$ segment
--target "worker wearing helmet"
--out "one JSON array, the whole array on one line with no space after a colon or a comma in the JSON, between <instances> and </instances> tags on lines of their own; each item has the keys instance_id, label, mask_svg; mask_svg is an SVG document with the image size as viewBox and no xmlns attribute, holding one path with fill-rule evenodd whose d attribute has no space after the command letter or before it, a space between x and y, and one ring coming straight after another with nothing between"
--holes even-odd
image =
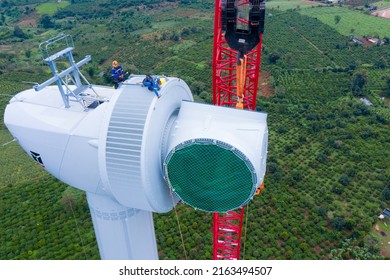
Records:
<instances>
[{"instance_id":1,"label":"worker wearing helmet","mask_svg":"<svg viewBox=\"0 0 390 280\"><path fill-rule=\"evenodd\" d=\"M114 83L114 87L116 90L119 86L122 81L123 83L124 77L124 72L122 68L116 60L112 62L112 68L111 73Z\"/></svg>"},{"instance_id":2,"label":"worker wearing helmet","mask_svg":"<svg viewBox=\"0 0 390 280\"><path fill-rule=\"evenodd\" d=\"M144 79L142 82L143 86L147 87L149 90L154 92L157 97L160 98L160 95L158 91L160 90L160 88L158 84L152 76L148 74Z\"/></svg>"},{"instance_id":3,"label":"worker wearing helmet","mask_svg":"<svg viewBox=\"0 0 390 280\"><path fill-rule=\"evenodd\" d=\"M164 77L161 77L157 79L157 83L160 89L166 82L166 81Z\"/></svg>"}]
</instances>

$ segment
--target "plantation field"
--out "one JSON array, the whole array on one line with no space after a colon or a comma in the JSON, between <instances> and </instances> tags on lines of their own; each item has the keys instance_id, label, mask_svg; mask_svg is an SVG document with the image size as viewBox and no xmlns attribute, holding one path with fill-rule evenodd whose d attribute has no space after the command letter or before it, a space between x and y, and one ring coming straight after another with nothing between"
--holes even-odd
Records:
<instances>
[{"instance_id":1,"label":"plantation field","mask_svg":"<svg viewBox=\"0 0 390 280\"><path fill-rule=\"evenodd\" d=\"M373 6L377 6L378 8L379 9L387 7L390 7L390 0L381 0L383 1L373 2L372 4Z\"/></svg>"},{"instance_id":2,"label":"plantation field","mask_svg":"<svg viewBox=\"0 0 390 280\"><path fill-rule=\"evenodd\" d=\"M323 5L322 3L312 1L298 0L272 0L266 2L266 9L272 9L285 10L301 8L309 8L314 6Z\"/></svg>"},{"instance_id":3,"label":"plantation field","mask_svg":"<svg viewBox=\"0 0 390 280\"><path fill-rule=\"evenodd\" d=\"M268 113L269 143L265 189L248 204L242 244L242 259L301 259L324 260L341 257L333 252L342 252L346 248L365 252L364 259L382 259L387 257L370 238L379 213L390 205L390 108L383 105L380 96L389 96L390 45L364 47L350 42L349 36L335 30L333 11L347 11L338 24L346 20L346 15L358 18L361 24L346 28L382 30L377 18L344 9L322 7L313 9L300 1L267 1L267 9L278 3L280 7L267 14L263 45L260 89L267 88L266 98L260 93L257 98L257 110ZM92 84L112 85L110 71L112 59L118 60L127 72L137 74L162 74L181 78L189 85L196 101L212 103L211 87L213 30L213 0L164 2L129 0L121 0L121 8L113 9L111 0L86 0L73 3L50 16L56 28L31 27L22 29L32 36L22 38L14 36L14 26L22 16L15 14L14 22L6 18L6 25L1 26L0 32L7 35L0 45L0 225L0 259L100 259L85 195L62 183L45 172L14 142L1 146L13 140L3 122L4 109L11 95L33 86L22 81L41 83L51 76L47 64L42 63L38 50L39 43L63 32L71 34L75 41L74 57L77 62L90 53L92 61L80 69ZM153 214L159 257L163 260L212 258L212 216L179 203L176 210L163 214ZM367 107L351 89L357 74L363 74L365 80L362 94L375 104ZM323 10L329 24L318 18ZM31 6L48 1L29 0ZM5 11L10 14L16 10L8 7ZM99 3L89 9L85 9L93 2ZM352 259L356 255L343 256ZM176 226L179 219L181 230ZM298 4L301 10L294 10Z\"/></svg>"},{"instance_id":4,"label":"plantation field","mask_svg":"<svg viewBox=\"0 0 390 280\"><path fill-rule=\"evenodd\" d=\"M390 35L390 20L378 17L368 15L342 7L320 7L316 8L299 10L301 14L316 18L335 29L341 34L347 36L353 35L364 36L373 36L382 38ZM335 16L341 16L340 20L336 25Z\"/></svg>"},{"instance_id":5,"label":"plantation field","mask_svg":"<svg viewBox=\"0 0 390 280\"><path fill-rule=\"evenodd\" d=\"M3 168L0 169L0 188L8 185L12 185L16 182L24 182L28 181L42 173L39 167L35 165L31 165L30 159L27 154L24 153L16 142L10 142L14 139L12 137L6 129L2 128L0 131L0 149L1 155L0 162L0 166L4 167L7 166L13 167L9 169ZM3 146L4 143L8 143L7 145Z\"/></svg>"},{"instance_id":6,"label":"plantation field","mask_svg":"<svg viewBox=\"0 0 390 280\"><path fill-rule=\"evenodd\" d=\"M37 6L36 9L39 14L46 14L51 15L55 14L58 10L66 7L70 5L70 2L68 1L60 1L62 2L48 3L44 3L40 5Z\"/></svg>"}]
</instances>

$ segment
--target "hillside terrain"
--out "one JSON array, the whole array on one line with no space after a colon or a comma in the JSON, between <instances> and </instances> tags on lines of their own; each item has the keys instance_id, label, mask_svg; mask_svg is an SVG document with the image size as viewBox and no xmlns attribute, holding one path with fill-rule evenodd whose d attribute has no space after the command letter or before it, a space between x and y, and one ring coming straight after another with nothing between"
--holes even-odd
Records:
<instances>
[{"instance_id":1,"label":"hillside terrain","mask_svg":"<svg viewBox=\"0 0 390 280\"><path fill-rule=\"evenodd\" d=\"M241 259L390 259L389 222L378 222L378 216L384 208L390 208L390 20L370 15L365 3L350 1L355 7L332 5L311 1L295 1L270 0L267 5L257 110L268 112L269 148L265 189L247 205ZM110 72L112 59L118 60L127 72L137 74L160 74L179 77L188 83L196 101L211 103L211 59L212 53L214 0L147 1L133 0L77 0L61 1L27 0L0 0L0 222L0 259L100 259L85 194L64 184L42 170L14 143L3 122L4 109L11 96L50 77L50 69L42 60L38 45L61 32L72 34L76 44L75 59L80 59L89 54L93 60L81 70L91 83L111 85ZM212 216L181 204L176 207L184 240L184 251L174 211L154 215L156 236L161 259L212 259ZM365 44L369 39L378 39L377 43ZM358 26L350 19L359 19ZM361 99L370 101L367 106ZM379 7L386 7L386 0Z\"/></svg>"}]
</instances>

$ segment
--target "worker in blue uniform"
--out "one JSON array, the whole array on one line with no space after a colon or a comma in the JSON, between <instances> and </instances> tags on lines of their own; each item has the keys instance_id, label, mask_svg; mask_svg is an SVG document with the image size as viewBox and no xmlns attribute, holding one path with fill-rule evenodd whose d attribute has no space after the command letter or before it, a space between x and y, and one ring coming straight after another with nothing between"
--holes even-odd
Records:
<instances>
[{"instance_id":1,"label":"worker in blue uniform","mask_svg":"<svg viewBox=\"0 0 390 280\"><path fill-rule=\"evenodd\" d=\"M151 92L152 90L159 99L160 95L158 91L160 90L160 88L158 84L151 75L147 74L145 78L142 83L146 87L147 87Z\"/></svg>"},{"instance_id":2,"label":"worker in blue uniform","mask_svg":"<svg viewBox=\"0 0 390 280\"><path fill-rule=\"evenodd\" d=\"M121 82L123 82L125 74L122 68L116 60L112 62L112 68L111 73L114 83L114 87L116 90L119 86Z\"/></svg>"}]
</instances>

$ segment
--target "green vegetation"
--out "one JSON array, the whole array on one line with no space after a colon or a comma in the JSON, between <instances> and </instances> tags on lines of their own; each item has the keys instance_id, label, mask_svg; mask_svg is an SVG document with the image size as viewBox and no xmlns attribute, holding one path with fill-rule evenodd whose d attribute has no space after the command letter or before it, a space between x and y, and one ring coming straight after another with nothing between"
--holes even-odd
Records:
<instances>
[{"instance_id":1,"label":"green vegetation","mask_svg":"<svg viewBox=\"0 0 390 280\"><path fill-rule=\"evenodd\" d=\"M269 78L260 82L257 109L268 112L269 148L265 189L248 204L248 222L244 226L245 235L242 246L242 259L325 259L356 258L375 259L389 257L379 243L371 239L378 215L383 209L390 206L389 186L390 178L390 109L381 96L390 97L390 44L369 47L350 42L349 34L389 36L380 18L337 7L327 7L292 10L271 9L272 1L267 4L267 13L261 76ZM45 28L35 7L48 1L29 0L11 2L2 0L0 4L4 10L0 20L0 217L0 259L98 259L99 255L84 194L74 190L44 172L14 142L1 146L13 139L3 124L3 113L10 96L33 85L25 82L42 82L49 77L48 67L42 64L38 48L39 43L61 32L69 33L74 37L76 46L75 58L80 59L89 53L93 61L81 71L94 84L110 84L109 72L112 59L119 60L126 71L138 74L154 73L180 77L188 83L197 101L211 103L211 59L213 36L212 14L215 1L144 1L124 0L70 1L70 5L48 16L54 26ZM211 259L212 246L211 215L180 204L177 209L188 259ZM174 211L154 216L160 259L185 259ZM352 17L361 24L346 25L345 32L340 29ZM361 95L367 98L375 105L367 106L359 100ZM15 33L15 26L19 26L26 36L21 36L20 30ZM336 14L340 16L339 22L334 21Z\"/></svg>"},{"instance_id":2,"label":"green vegetation","mask_svg":"<svg viewBox=\"0 0 390 280\"><path fill-rule=\"evenodd\" d=\"M387 7L387 9L390 5L390 1L388 0L382 0L384 1L373 2L372 5L379 7L377 8L382 8Z\"/></svg>"},{"instance_id":3,"label":"green vegetation","mask_svg":"<svg viewBox=\"0 0 390 280\"><path fill-rule=\"evenodd\" d=\"M24 182L19 182L14 187L12 184L1 188L0 212L2 217L2 227L0 228L2 249L1 259L66 259L70 257L77 259L97 259L99 255L94 234L92 229L92 223L85 197L83 201L78 204L67 194L63 194L69 187L46 174L41 174ZM73 202L73 209L68 205Z\"/></svg>"},{"instance_id":4,"label":"green vegetation","mask_svg":"<svg viewBox=\"0 0 390 280\"><path fill-rule=\"evenodd\" d=\"M317 2L312 1L312 2L300 0L270 0L272 1L267 1L266 6L267 9L271 9L286 10L294 9L307 8L320 5L324 5L323 3Z\"/></svg>"},{"instance_id":5,"label":"green vegetation","mask_svg":"<svg viewBox=\"0 0 390 280\"><path fill-rule=\"evenodd\" d=\"M37 12L40 14L45 14L52 15L56 13L57 11L70 5L70 2L68 1L60 1L62 2L58 2L44 3L36 7Z\"/></svg>"},{"instance_id":6,"label":"green vegetation","mask_svg":"<svg viewBox=\"0 0 390 280\"><path fill-rule=\"evenodd\" d=\"M337 30L341 34L347 36L351 35L368 36L380 37L381 38L389 36L390 25L390 21L387 19L364 14L358 11L349 9L345 7L323 7L319 8L305 9L300 10L300 13L317 19ZM340 17L339 22L335 22L336 15Z\"/></svg>"}]
</instances>

